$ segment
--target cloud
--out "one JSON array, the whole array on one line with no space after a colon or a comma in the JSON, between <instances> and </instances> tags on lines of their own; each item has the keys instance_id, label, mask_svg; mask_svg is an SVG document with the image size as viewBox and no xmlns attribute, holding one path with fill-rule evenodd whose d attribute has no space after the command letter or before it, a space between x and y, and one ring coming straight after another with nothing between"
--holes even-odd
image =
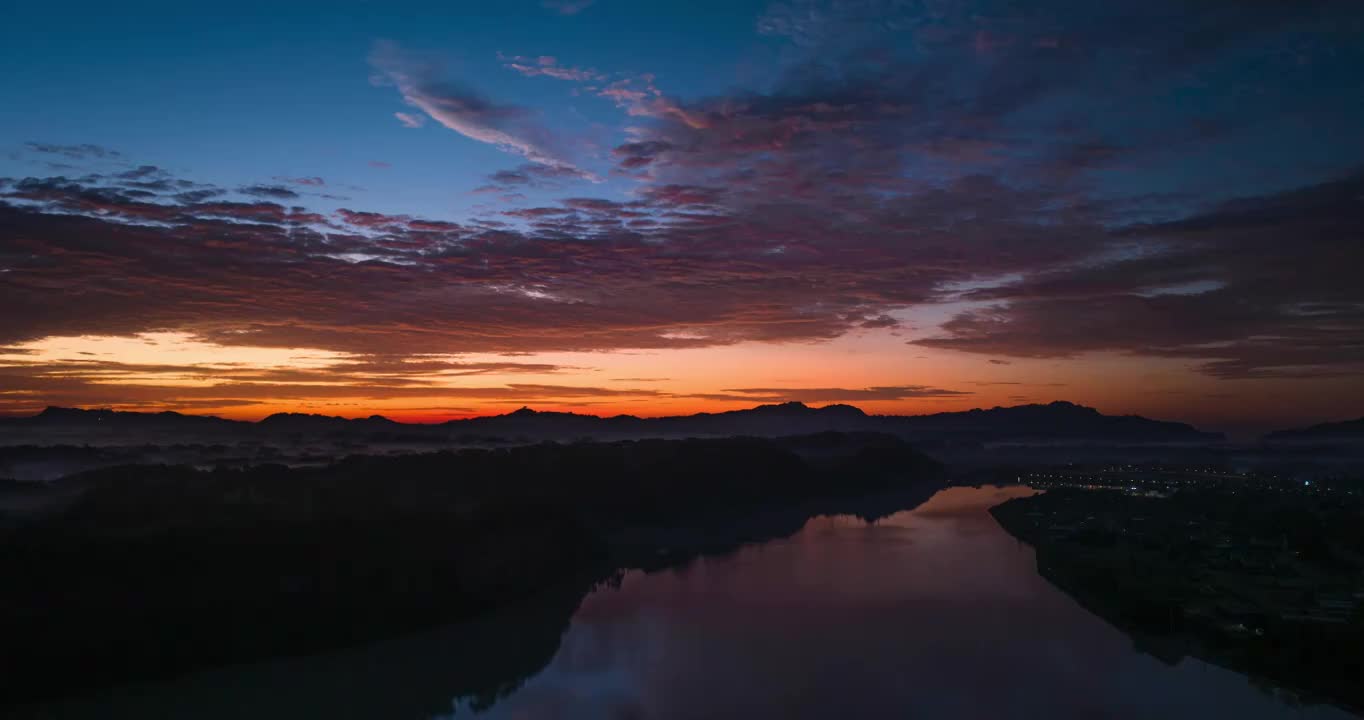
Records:
<instances>
[{"instance_id":1,"label":"cloud","mask_svg":"<svg viewBox=\"0 0 1364 720\"><path fill-rule=\"evenodd\" d=\"M1046 4L1023 5L992 0L934 3L932 8L890 0L823 2L797 0L774 4L758 24L759 31L793 41L789 59L767 92L732 92L720 97L680 100L666 96L647 75L600 89L635 115L659 121L633 132L632 142L663 142L674 148L663 167L643 156L622 150L620 171L628 173L648 164L654 176L708 174L757 186L757 191L816 193L820 185L859 183L864 191L899 192L909 177L936 182L983 171L1024 184L1067 184L1073 192L1085 192L1094 172L1137 163L1178 172L1182 152L1212 153L1212 140L1231 142L1230 129L1278 122L1289 99L1270 100L1281 88L1243 88L1263 113L1224 112L1215 117L1186 107L1172 108L1169 98L1214 73L1225 78L1228 66L1243 65L1242 78L1255 75L1299 31L1322 39L1300 50L1343 70L1345 48L1358 39L1362 11L1343 2L1247 4L1223 0L1198 3L1118 1L1081 14ZM1345 107L1333 98L1313 111L1322 119L1336 118ZM1217 153L1219 158L1254 158L1238 148Z\"/></svg>"},{"instance_id":2,"label":"cloud","mask_svg":"<svg viewBox=\"0 0 1364 720\"><path fill-rule=\"evenodd\" d=\"M283 177L278 177L274 180L291 184L312 187L322 187L327 184L323 178L316 176L310 176L306 177L297 177L293 178Z\"/></svg>"},{"instance_id":3,"label":"cloud","mask_svg":"<svg viewBox=\"0 0 1364 720\"><path fill-rule=\"evenodd\" d=\"M596 0L542 0L541 6L558 14L568 16L577 14L585 10L595 4Z\"/></svg>"},{"instance_id":4,"label":"cloud","mask_svg":"<svg viewBox=\"0 0 1364 720\"><path fill-rule=\"evenodd\" d=\"M919 345L1022 357L1066 357L1086 352L1111 351L1198 361L1203 372L1225 378L1356 376L1364 372L1364 290L1354 269L1364 265L1364 248L1349 239L1364 236L1364 210L1357 199L1364 195L1364 171L1343 178L1271 195L1233 200L1213 209L1173 221L1130 225L1113 233L1124 241L1141 242L1142 253L1036 273L1021 280L967 294L989 304L962 312L943 324L944 334L920 340Z\"/></svg>"},{"instance_id":5,"label":"cloud","mask_svg":"<svg viewBox=\"0 0 1364 720\"><path fill-rule=\"evenodd\" d=\"M871 329L899 328L900 324L899 320L889 315L882 314L874 317L869 317L863 320L860 324L861 327Z\"/></svg>"},{"instance_id":6,"label":"cloud","mask_svg":"<svg viewBox=\"0 0 1364 720\"><path fill-rule=\"evenodd\" d=\"M882 386L856 389L840 388L755 388L727 389L720 393L700 394L693 397L715 400L770 403L779 402L826 403L832 402L887 401L921 398L959 397L974 394L968 391L958 391L918 385Z\"/></svg>"},{"instance_id":7,"label":"cloud","mask_svg":"<svg viewBox=\"0 0 1364 720\"><path fill-rule=\"evenodd\" d=\"M56 155L73 159L116 159L123 156L120 152L102 146L91 144L66 145L35 142L28 142L24 145L33 152Z\"/></svg>"},{"instance_id":8,"label":"cloud","mask_svg":"<svg viewBox=\"0 0 1364 720\"><path fill-rule=\"evenodd\" d=\"M149 165L141 165L131 170L116 174L117 177L124 180L142 180L160 175L164 172L155 166Z\"/></svg>"},{"instance_id":9,"label":"cloud","mask_svg":"<svg viewBox=\"0 0 1364 720\"><path fill-rule=\"evenodd\" d=\"M670 142L654 140L655 141L635 142L625 143L614 148L612 154L620 159L619 163L622 168L628 170L634 170L651 164L661 155L675 148Z\"/></svg>"},{"instance_id":10,"label":"cloud","mask_svg":"<svg viewBox=\"0 0 1364 720\"><path fill-rule=\"evenodd\" d=\"M529 57L521 56L506 56L499 53L498 58L504 63L504 67L515 71L526 77L548 77L561 80L580 82L585 82L603 79L603 76L593 70L560 65L556 57L548 56Z\"/></svg>"},{"instance_id":11,"label":"cloud","mask_svg":"<svg viewBox=\"0 0 1364 720\"><path fill-rule=\"evenodd\" d=\"M394 115L405 128L415 129L424 126L426 119L424 116L416 115L409 113L399 112L395 112Z\"/></svg>"},{"instance_id":12,"label":"cloud","mask_svg":"<svg viewBox=\"0 0 1364 720\"><path fill-rule=\"evenodd\" d=\"M465 229L463 225L452 222L417 218L407 215L394 215L341 208L335 212L346 224L359 228L387 231L395 234L380 240L387 247L414 246L411 241L424 237L427 233L459 233ZM404 243L403 238L396 234L406 234L406 238L409 242Z\"/></svg>"},{"instance_id":13,"label":"cloud","mask_svg":"<svg viewBox=\"0 0 1364 720\"><path fill-rule=\"evenodd\" d=\"M1323 28L1302 3L1107 3L1068 13L1046 5L972 1L936 4L933 13L895 11L894 3L792 3L761 21L764 32L792 40L761 89L737 89L712 97L676 97L646 74L590 81L591 92L619 104L630 124L608 157L632 189L605 197L531 192L586 177L533 111L488 99L388 44L375 47L373 66L414 107L457 133L516 155L518 166L493 173L483 191L518 201L453 221L352 206L324 216L268 194L243 203L220 201L221 190L150 172L141 177L85 176L13 179L0 190L1 344L47 336L180 330L225 344L321 348L363 354L507 352L703 347L746 342L819 341L852 332L888 332L907 308L951 308L951 318L915 343L1001 360L1108 352L1181 360L1215 377L1314 377L1360 373L1359 177L1321 183L1325 165L1350 161L1347 133L1302 132L1272 124L1289 113L1320 128L1358 114L1345 101L1362 76L1347 71L1330 94L1299 104L1285 86L1249 87L1202 104L1175 103L1212 72L1257 79L1267 67L1292 80L1305 77L1267 53L1293 37L1308 36L1312 75L1348 66L1346 30ZM1237 151L1237 138L1293 137L1293 147L1247 169L1258 154ZM910 387L847 389L888 397ZM527 68L565 68L538 56Z\"/></svg>"},{"instance_id":14,"label":"cloud","mask_svg":"<svg viewBox=\"0 0 1364 720\"><path fill-rule=\"evenodd\" d=\"M299 194L291 189L278 185L259 185L254 185L239 187L238 192L256 197L283 200L297 199Z\"/></svg>"},{"instance_id":15,"label":"cloud","mask_svg":"<svg viewBox=\"0 0 1364 720\"><path fill-rule=\"evenodd\" d=\"M693 129L702 129L708 127L709 119L704 115L687 108L676 100L664 94L655 84L653 74L643 74L622 78L602 87L591 89L600 97L609 99L632 116L676 120Z\"/></svg>"},{"instance_id":16,"label":"cloud","mask_svg":"<svg viewBox=\"0 0 1364 720\"><path fill-rule=\"evenodd\" d=\"M488 144L538 164L573 170L584 176L588 175L563 158L557 148L557 141L549 130L538 123L532 112L518 106L496 103L471 89L450 81L441 80L431 65L417 62L391 43L377 43L371 55L371 65L399 90L404 100L447 128L476 141Z\"/></svg>"},{"instance_id":17,"label":"cloud","mask_svg":"<svg viewBox=\"0 0 1364 720\"><path fill-rule=\"evenodd\" d=\"M742 250L730 240L664 229L661 243L625 226L641 213L666 212L674 205L634 206L584 199L553 209L554 222L543 231L515 231L484 220L470 225L347 209L330 218L273 203L147 201L106 189L56 179L19 181L0 209L4 230L0 264L11 269L0 295L13 312L0 319L0 342L59 334L129 334L152 329L184 329L231 344L300 345L364 351L513 351L702 346L758 339L833 337L866 316L853 309L874 300L853 298L818 309L804 298L798 275L819 265L813 256L785 269L750 264L763 256L762 247ZM868 282L858 264L823 271L845 276L851 287ZM306 228L332 226L326 236Z\"/></svg>"},{"instance_id":18,"label":"cloud","mask_svg":"<svg viewBox=\"0 0 1364 720\"><path fill-rule=\"evenodd\" d=\"M486 216L461 223L347 208L328 216L268 201L237 203L167 190L140 198L94 177L86 183L59 177L23 179L0 195L0 266L9 268L0 298L13 311L0 318L0 344L52 335L129 334L151 330L182 330L224 344L315 347L354 352L520 352L716 346L746 341L816 340L837 337L892 310L935 300L940 287L977 276L1034 270L1088 248L1084 223L1067 225L1040 211L1053 199L975 180L940 191L896 198L850 199L837 213L775 197L761 204L717 186L676 183L648 183L627 201L582 197L514 212L515 225ZM938 218L907 241L905 222L926 217ZM942 211L967 204L989 209L953 219ZM523 170L526 180L553 169L530 163Z\"/></svg>"},{"instance_id":19,"label":"cloud","mask_svg":"<svg viewBox=\"0 0 1364 720\"><path fill-rule=\"evenodd\" d=\"M502 187L521 186L530 186L540 188L556 188L561 185L560 181L583 179L585 174L575 168L529 163L520 165L516 168L498 171L488 176L489 183Z\"/></svg>"},{"instance_id":20,"label":"cloud","mask_svg":"<svg viewBox=\"0 0 1364 720\"><path fill-rule=\"evenodd\" d=\"M234 407L271 401L339 399L368 400L400 397L546 400L657 394L653 391L519 383L478 386L459 386L464 378L492 375L553 374L576 369L543 363L467 361L454 357L426 355L365 355L343 356L303 367L256 362L249 364L232 362L233 350L220 347L221 362L147 364L90 358L91 353L78 353L79 357L36 357L33 348L7 348L0 352L0 382L10 391L0 395L0 412L30 411L47 404L174 408L188 409ZM166 339L179 345L194 342L181 337Z\"/></svg>"}]
</instances>

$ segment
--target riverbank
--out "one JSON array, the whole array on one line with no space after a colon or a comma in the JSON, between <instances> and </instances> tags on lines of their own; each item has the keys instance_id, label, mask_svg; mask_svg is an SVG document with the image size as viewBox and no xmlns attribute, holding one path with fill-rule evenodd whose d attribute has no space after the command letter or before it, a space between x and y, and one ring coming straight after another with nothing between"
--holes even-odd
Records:
<instances>
[{"instance_id":1,"label":"riverbank","mask_svg":"<svg viewBox=\"0 0 1364 720\"><path fill-rule=\"evenodd\" d=\"M1364 707L1364 581L1361 568L1360 506L1356 496L1240 491L1186 491L1167 497L1140 496L1113 490L1056 490L992 507L991 513L1005 530L1035 548L1038 572L1091 611L1130 634L1141 648L1172 665L1188 654L1294 691L1303 701L1336 703L1359 713Z\"/></svg>"}]
</instances>

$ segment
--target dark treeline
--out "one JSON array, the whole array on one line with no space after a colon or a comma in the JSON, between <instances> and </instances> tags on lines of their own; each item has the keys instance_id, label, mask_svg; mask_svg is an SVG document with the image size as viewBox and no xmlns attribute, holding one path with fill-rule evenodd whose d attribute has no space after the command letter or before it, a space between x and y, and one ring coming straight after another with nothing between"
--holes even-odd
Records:
<instances>
[{"instance_id":1,"label":"dark treeline","mask_svg":"<svg viewBox=\"0 0 1364 720\"><path fill-rule=\"evenodd\" d=\"M81 689L167 675L199 667L355 644L384 635L462 618L548 592L581 594L625 567L654 567L751 539L792 532L819 508L857 511L856 497L893 491L910 492L920 503L938 487L938 465L891 436L830 434L774 440L748 438L556 444L385 457L357 456L318 469L271 466L203 471L183 466L128 465L84 473L61 480L53 489L76 499L14 523L0 538L0 637L0 699L9 703L68 695Z\"/></svg>"}]
</instances>

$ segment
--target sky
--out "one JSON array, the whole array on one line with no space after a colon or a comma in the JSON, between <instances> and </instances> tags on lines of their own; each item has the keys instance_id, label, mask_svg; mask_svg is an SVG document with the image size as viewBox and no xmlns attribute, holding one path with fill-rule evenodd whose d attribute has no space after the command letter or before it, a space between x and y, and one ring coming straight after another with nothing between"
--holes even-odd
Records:
<instances>
[{"instance_id":1,"label":"sky","mask_svg":"<svg viewBox=\"0 0 1364 720\"><path fill-rule=\"evenodd\" d=\"M1364 6L1354 0L875 0L636 3L615 0L391 1L311 3L20 3L8 9L0 44L0 415L28 415L48 405L176 411L255 419L281 410L430 421L531 408L649 416L735 409L768 402L851 403L871 412L911 414L1061 400L1243 433L1364 416Z\"/></svg>"}]
</instances>

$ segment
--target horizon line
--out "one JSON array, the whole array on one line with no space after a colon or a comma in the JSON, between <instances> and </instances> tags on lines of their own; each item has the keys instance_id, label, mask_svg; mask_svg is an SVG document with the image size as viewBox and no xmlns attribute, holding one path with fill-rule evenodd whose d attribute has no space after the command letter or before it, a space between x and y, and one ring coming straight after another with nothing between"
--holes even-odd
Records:
<instances>
[{"instance_id":1,"label":"horizon line","mask_svg":"<svg viewBox=\"0 0 1364 720\"><path fill-rule=\"evenodd\" d=\"M510 416L525 411L536 414L568 415L601 419L630 418L645 420L720 415L772 407L797 406L815 411L841 407L852 408L867 417L926 417L936 415L949 415L1028 407L1068 406L1092 411L1105 417L1133 417L1162 422L1182 423L1196 428L1192 423L1178 420L1162 420L1132 413L1108 414L1095 407L1060 399L1047 402L1037 402L915 414L869 413L853 403L832 403L816 405L800 401L761 403L737 409L665 415L640 415L628 413L604 414L585 412L550 410L536 410L528 405L503 413L461 415L438 421L420 421L400 420L378 413L351 416L292 411L273 412L256 420L230 418L215 414L188 412L174 409L156 410L124 410L108 406L93 407L49 405L34 413L23 415L0 415L0 420L34 419L52 411L107 412L119 414L149 416L170 414L185 417L211 419L244 424L258 424L272 417L295 416L352 421L380 419L397 424L425 426L438 425L457 421Z\"/></svg>"}]
</instances>

